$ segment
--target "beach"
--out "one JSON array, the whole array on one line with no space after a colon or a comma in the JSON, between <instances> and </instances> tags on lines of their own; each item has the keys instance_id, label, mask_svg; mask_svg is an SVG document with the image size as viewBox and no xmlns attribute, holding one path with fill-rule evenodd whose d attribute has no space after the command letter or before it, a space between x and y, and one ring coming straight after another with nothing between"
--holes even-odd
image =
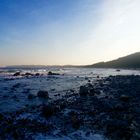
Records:
<instances>
[{"instance_id":1,"label":"beach","mask_svg":"<svg viewBox=\"0 0 140 140\"><path fill-rule=\"evenodd\" d=\"M0 138L9 140L18 139L31 139L39 140L41 139L58 140L118 140L122 139L127 140L129 139L136 140L140 138L140 102L139 104L140 96L140 72L136 70L123 70L118 71L114 69L91 69L69 68L60 69L33 70L20 70L20 74L14 75L18 70L12 72L1 72L0 85L0 101L1 99L0 108ZM49 73L50 70L54 72Z\"/></svg>"}]
</instances>

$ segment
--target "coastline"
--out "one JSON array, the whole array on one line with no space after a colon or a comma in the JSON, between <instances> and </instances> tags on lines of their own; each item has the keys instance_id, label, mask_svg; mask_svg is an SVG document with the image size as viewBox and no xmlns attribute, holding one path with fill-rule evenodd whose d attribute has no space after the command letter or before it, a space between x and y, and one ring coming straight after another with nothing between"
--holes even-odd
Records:
<instances>
[{"instance_id":1,"label":"coastline","mask_svg":"<svg viewBox=\"0 0 140 140\"><path fill-rule=\"evenodd\" d=\"M96 134L100 134L100 139L111 139L115 140L124 139L130 139L134 140L140 138L140 117L139 119L140 111L140 106L139 102L140 98L139 93L140 95L140 76L136 75L137 76L132 75L130 76L111 76L99 79L94 84L88 83L80 87L79 88L79 93L72 90L70 94L63 97L63 98L49 102L45 102L40 105L27 106L20 110L14 112L8 113L0 113L1 127L0 131L0 135L2 139L10 138L17 139L26 139L30 138L35 139L38 137L38 134L42 134L44 138L49 138L47 137L53 136L53 138L62 138L67 136L69 138L70 134L79 131L85 131L84 136L88 139L91 135L93 139ZM81 133L77 137L82 138ZM70 136L74 138L73 134Z\"/></svg>"}]
</instances>

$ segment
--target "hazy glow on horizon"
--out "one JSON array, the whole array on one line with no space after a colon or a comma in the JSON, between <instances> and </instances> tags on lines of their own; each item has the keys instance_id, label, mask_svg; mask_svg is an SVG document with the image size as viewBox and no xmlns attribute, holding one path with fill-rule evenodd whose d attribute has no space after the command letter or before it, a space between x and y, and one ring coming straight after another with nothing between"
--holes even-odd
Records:
<instances>
[{"instance_id":1,"label":"hazy glow on horizon","mask_svg":"<svg viewBox=\"0 0 140 140\"><path fill-rule=\"evenodd\" d=\"M140 51L140 7L140 0L52 0L21 0L23 1L15 0L0 0L0 65L22 65L26 64L57 65L71 64L75 65L86 64L90 64L95 63L101 61L105 61L136 52Z\"/></svg>"}]
</instances>

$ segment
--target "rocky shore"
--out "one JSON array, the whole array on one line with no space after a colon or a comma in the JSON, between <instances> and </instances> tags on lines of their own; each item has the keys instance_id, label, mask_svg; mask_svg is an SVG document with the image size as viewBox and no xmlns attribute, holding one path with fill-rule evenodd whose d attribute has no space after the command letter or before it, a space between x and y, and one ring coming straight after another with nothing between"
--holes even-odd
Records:
<instances>
[{"instance_id":1,"label":"rocky shore","mask_svg":"<svg viewBox=\"0 0 140 140\"><path fill-rule=\"evenodd\" d=\"M57 100L52 100L45 102L49 97L49 93L44 91L37 92L40 98L44 98L44 102L39 105L28 105L22 109L14 112L6 113L0 113L0 139L5 140L15 140L13 139L22 140L33 140L38 138L36 137L40 134L47 138L47 137L52 136L56 138L60 138L66 136L73 133L73 135L71 135L71 139L80 140L80 139L85 140L89 138L94 140L96 137L90 137L94 134L101 134L101 137L97 137L97 140L103 139L116 140L140 140L140 76L130 75L132 76L111 76L103 78L98 78L97 82L88 81L87 84L80 87L78 92L71 89L70 93ZM85 139L74 133L80 131L84 131L84 135ZM34 100L34 96L30 95L28 100Z\"/></svg>"}]
</instances>

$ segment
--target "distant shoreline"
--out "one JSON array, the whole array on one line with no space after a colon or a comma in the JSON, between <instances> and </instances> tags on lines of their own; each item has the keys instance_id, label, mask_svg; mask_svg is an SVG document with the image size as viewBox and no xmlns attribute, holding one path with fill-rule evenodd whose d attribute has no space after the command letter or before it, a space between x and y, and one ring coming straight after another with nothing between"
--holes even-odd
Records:
<instances>
[{"instance_id":1,"label":"distant shoreline","mask_svg":"<svg viewBox=\"0 0 140 140\"><path fill-rule=\"evenodd\" d=\"M83 68L92 69L109 69L124 70L140 70L140 68L127 68L123 67L125 68L119 67L117 68L113 67L115 68L111 67L94 67L80 66L39 66L41 65L37 66L39 65L32 66L28 65L29 66L24 66L20 65L22 66L12 66L0 67L0 69L40 69L55 68L81 68L85 69Z\"/></svg>"}]
</instances>

